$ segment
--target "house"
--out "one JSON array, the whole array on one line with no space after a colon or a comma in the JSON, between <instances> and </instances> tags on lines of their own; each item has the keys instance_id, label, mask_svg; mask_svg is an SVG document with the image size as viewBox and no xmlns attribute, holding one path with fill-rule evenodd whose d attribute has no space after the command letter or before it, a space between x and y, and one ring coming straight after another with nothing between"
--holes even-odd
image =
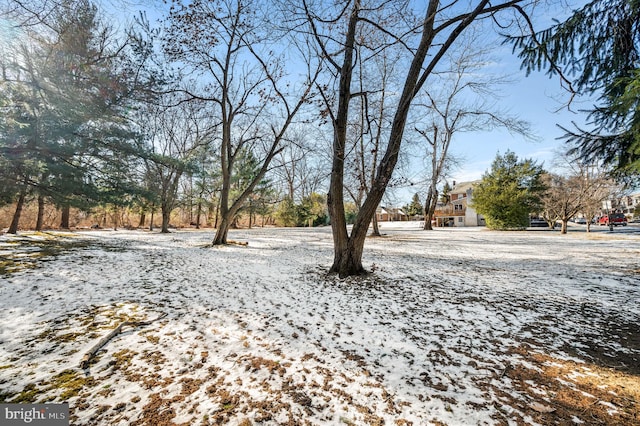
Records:
<instances>
[{"instance_id":1,"label":"house","mask_svg":"<svg viewBox=\"0 0 640 426\"><path fill-rule=\"evenodd\" d=\"M485 226L485 219L475 211L471 205L473 190L473 186L480 181L463 182L457 183L454 180L453 187L448 194L448 199L444 202L439 202L434 213L435 226L439 227L446 226Z\"/></svg>"},{"instance_id":2,"label":"house","mask_svg":"<svg viewBox=\"0 0 640 426\"><path fill-rule=\"evenodd\" d=\"M634 218L635 214L635 210L640 206L640 193L634 193L622 197L619 201L619 209L624 213L627 218Z\"/></svg>"},{"instance_id":3,"label":"house","mask_svg":"<svg viewBox=\"0 0 640 426\"><path fill-rule=\"evenodd\" d=\"M609 213L624 213L628 219L633 219L635 216L636 207L640 206L640 193L634 193L625 195L610 199L603 202L601 214L603 216Z\"/></svg>"},{"instance_id":4,"label":"house","mask_svg":"<svg viewBox=\"0 0 640 426\"><path fill-rule=\"evenodd\" d=\"M378 222L391 221L405 221L410 220L408 216L403 210L399 208L395 208L379 206L376 211L376 217Z\"/></svg>"}]
</instances>

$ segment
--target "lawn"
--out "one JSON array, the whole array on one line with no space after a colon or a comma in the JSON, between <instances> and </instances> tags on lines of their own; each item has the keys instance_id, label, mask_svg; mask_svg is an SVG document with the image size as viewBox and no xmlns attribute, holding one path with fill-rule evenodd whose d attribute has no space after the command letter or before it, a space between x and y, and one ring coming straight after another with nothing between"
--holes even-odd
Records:
<instances>
[{"instance_id":1,"label":"lawn","mask_svg":"<svg viewBox=\"0 0 640 426\"><path fill-rule=\"evenodd\" d=\"M210 248L213 232L187 230L164 234L141 231L94 231L67 233L28 233L0 236L0 402L69 402L73 425L283 425L390 425L611 424L640 425L640 235L632 229L561 234L551 231L495 232L480 228L420 230L417 224L382 223L383 237L367 239L364 262L371 275L343 280L326 273L332 259L331 229L258 229L232 231L229 238L249 244Z\"/></svg>"}]
</instances>

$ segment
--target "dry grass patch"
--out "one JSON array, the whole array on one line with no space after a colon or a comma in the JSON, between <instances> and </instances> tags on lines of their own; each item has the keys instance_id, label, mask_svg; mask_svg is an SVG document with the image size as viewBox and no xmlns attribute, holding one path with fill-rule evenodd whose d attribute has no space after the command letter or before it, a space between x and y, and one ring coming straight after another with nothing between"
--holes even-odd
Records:
<instances>
[{"instance_id":1,"label":"dry grass patch","mask_svg":"<svg viewBox=\"0 0 640 426\"><path fill-rule=\"evenodd\" d=\"M567 424L583 422L582 424L615 424L631 426L640 426L640 377L610 368L557 358L550 355L536 352L529 352L527 346L515 348L515 352L524 358L525 363L509 366L504 375L510 379L514 388L524 397L520 400L511 401L511 405L542 424ZM499 392L501 399L510 398L507 393Z\"/></svg>"}]
</instances>

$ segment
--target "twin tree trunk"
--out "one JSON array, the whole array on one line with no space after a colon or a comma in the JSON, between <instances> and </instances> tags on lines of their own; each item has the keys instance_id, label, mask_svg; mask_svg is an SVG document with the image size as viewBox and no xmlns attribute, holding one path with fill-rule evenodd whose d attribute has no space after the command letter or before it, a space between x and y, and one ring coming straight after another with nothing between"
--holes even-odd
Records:
<instances>
[{"instance_id":1,"label":"twin tree trunk","mask_svg":"<svg viewBox=\"0 0 640 426\"><path fill-rule=\"evenodd\" d=\"M423 72L424 61L435 35L433 27L438 5L438 1L430 1L428 7L420 41L406 76L402 93L399 99L390 131L389 138L385 153L379 165L371 188L355 220L351 234L347 233L344 204L344 172L349 104L352 97L351 84L356 33L356 25L359 21L359 5L357 1L350 17L344 52L344 61L340 69L340 79L338 101L338 109L333 121L334 129L332 173L328 197L328 205L331 218L334 243L334 262L329 272L336 272L341 278L366 273L362 265L362 259L364 244L369 226L381 201L393 173L399 154L411 102L424 83L430 71ZM459 26L460 30L467 24L464 20ZM431 70L435 62L426 69Z\"/></svg>"},{"instance_id":2,"label":"twin tree trunk","mask_svg":"<svg viewBox=\"0 0 640 426\"><path fill-rule=\"evenodd\" d=\"M216 233L212 245L222 245L227 244L227 238L229 230L233 225L235 219L238 212L244 203L248 198L257 184L266 172L268 163L272 157L271 155L266 161L267 164L263 166L261 170L241 195L229 207L229 189L230 185L225 186L223 183L223 189L221 192L221 196L219 208L219 223L216 227ZM230 174L226 177L230 180Z\"/></svg>"}]
</instances>

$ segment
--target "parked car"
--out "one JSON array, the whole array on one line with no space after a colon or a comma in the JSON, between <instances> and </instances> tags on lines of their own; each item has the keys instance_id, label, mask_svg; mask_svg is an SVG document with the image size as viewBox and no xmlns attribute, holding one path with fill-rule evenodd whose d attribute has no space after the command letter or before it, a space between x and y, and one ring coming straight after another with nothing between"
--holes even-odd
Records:
<instances>
[{"instance_id":1,"label":"parked car","mask_svg":"<svg viewBox=\"0 0 640 426\"><path fill-rule=\"evenodd\" d=\"M610 223L615 226L623 225L621 226L627 226L627 220L626 216L622 213L613 213L613 214L602 216L598 221L598 225L609 225Z\"/></svg>"},{"instance_id":2,"label":"parked car","mask_svg":"<svg viewBox=\"0 0 640 426\"><path fill-rule=\"evenodd\" d=\"M530 218L530 227L547 227L549 226L547 222L543 219L537 218Z\"/></svg>"},{"instance_id":3,"label":"parked car","mask_svg":"<svg viewBox=\"0 0 640 426\"><path fill-rule=\"evenodd\" d=\"M581 217L574 219L574 223L579 224L585 224L585 226L587 222L585 218Z\"/></svg>"}]
</instances>

